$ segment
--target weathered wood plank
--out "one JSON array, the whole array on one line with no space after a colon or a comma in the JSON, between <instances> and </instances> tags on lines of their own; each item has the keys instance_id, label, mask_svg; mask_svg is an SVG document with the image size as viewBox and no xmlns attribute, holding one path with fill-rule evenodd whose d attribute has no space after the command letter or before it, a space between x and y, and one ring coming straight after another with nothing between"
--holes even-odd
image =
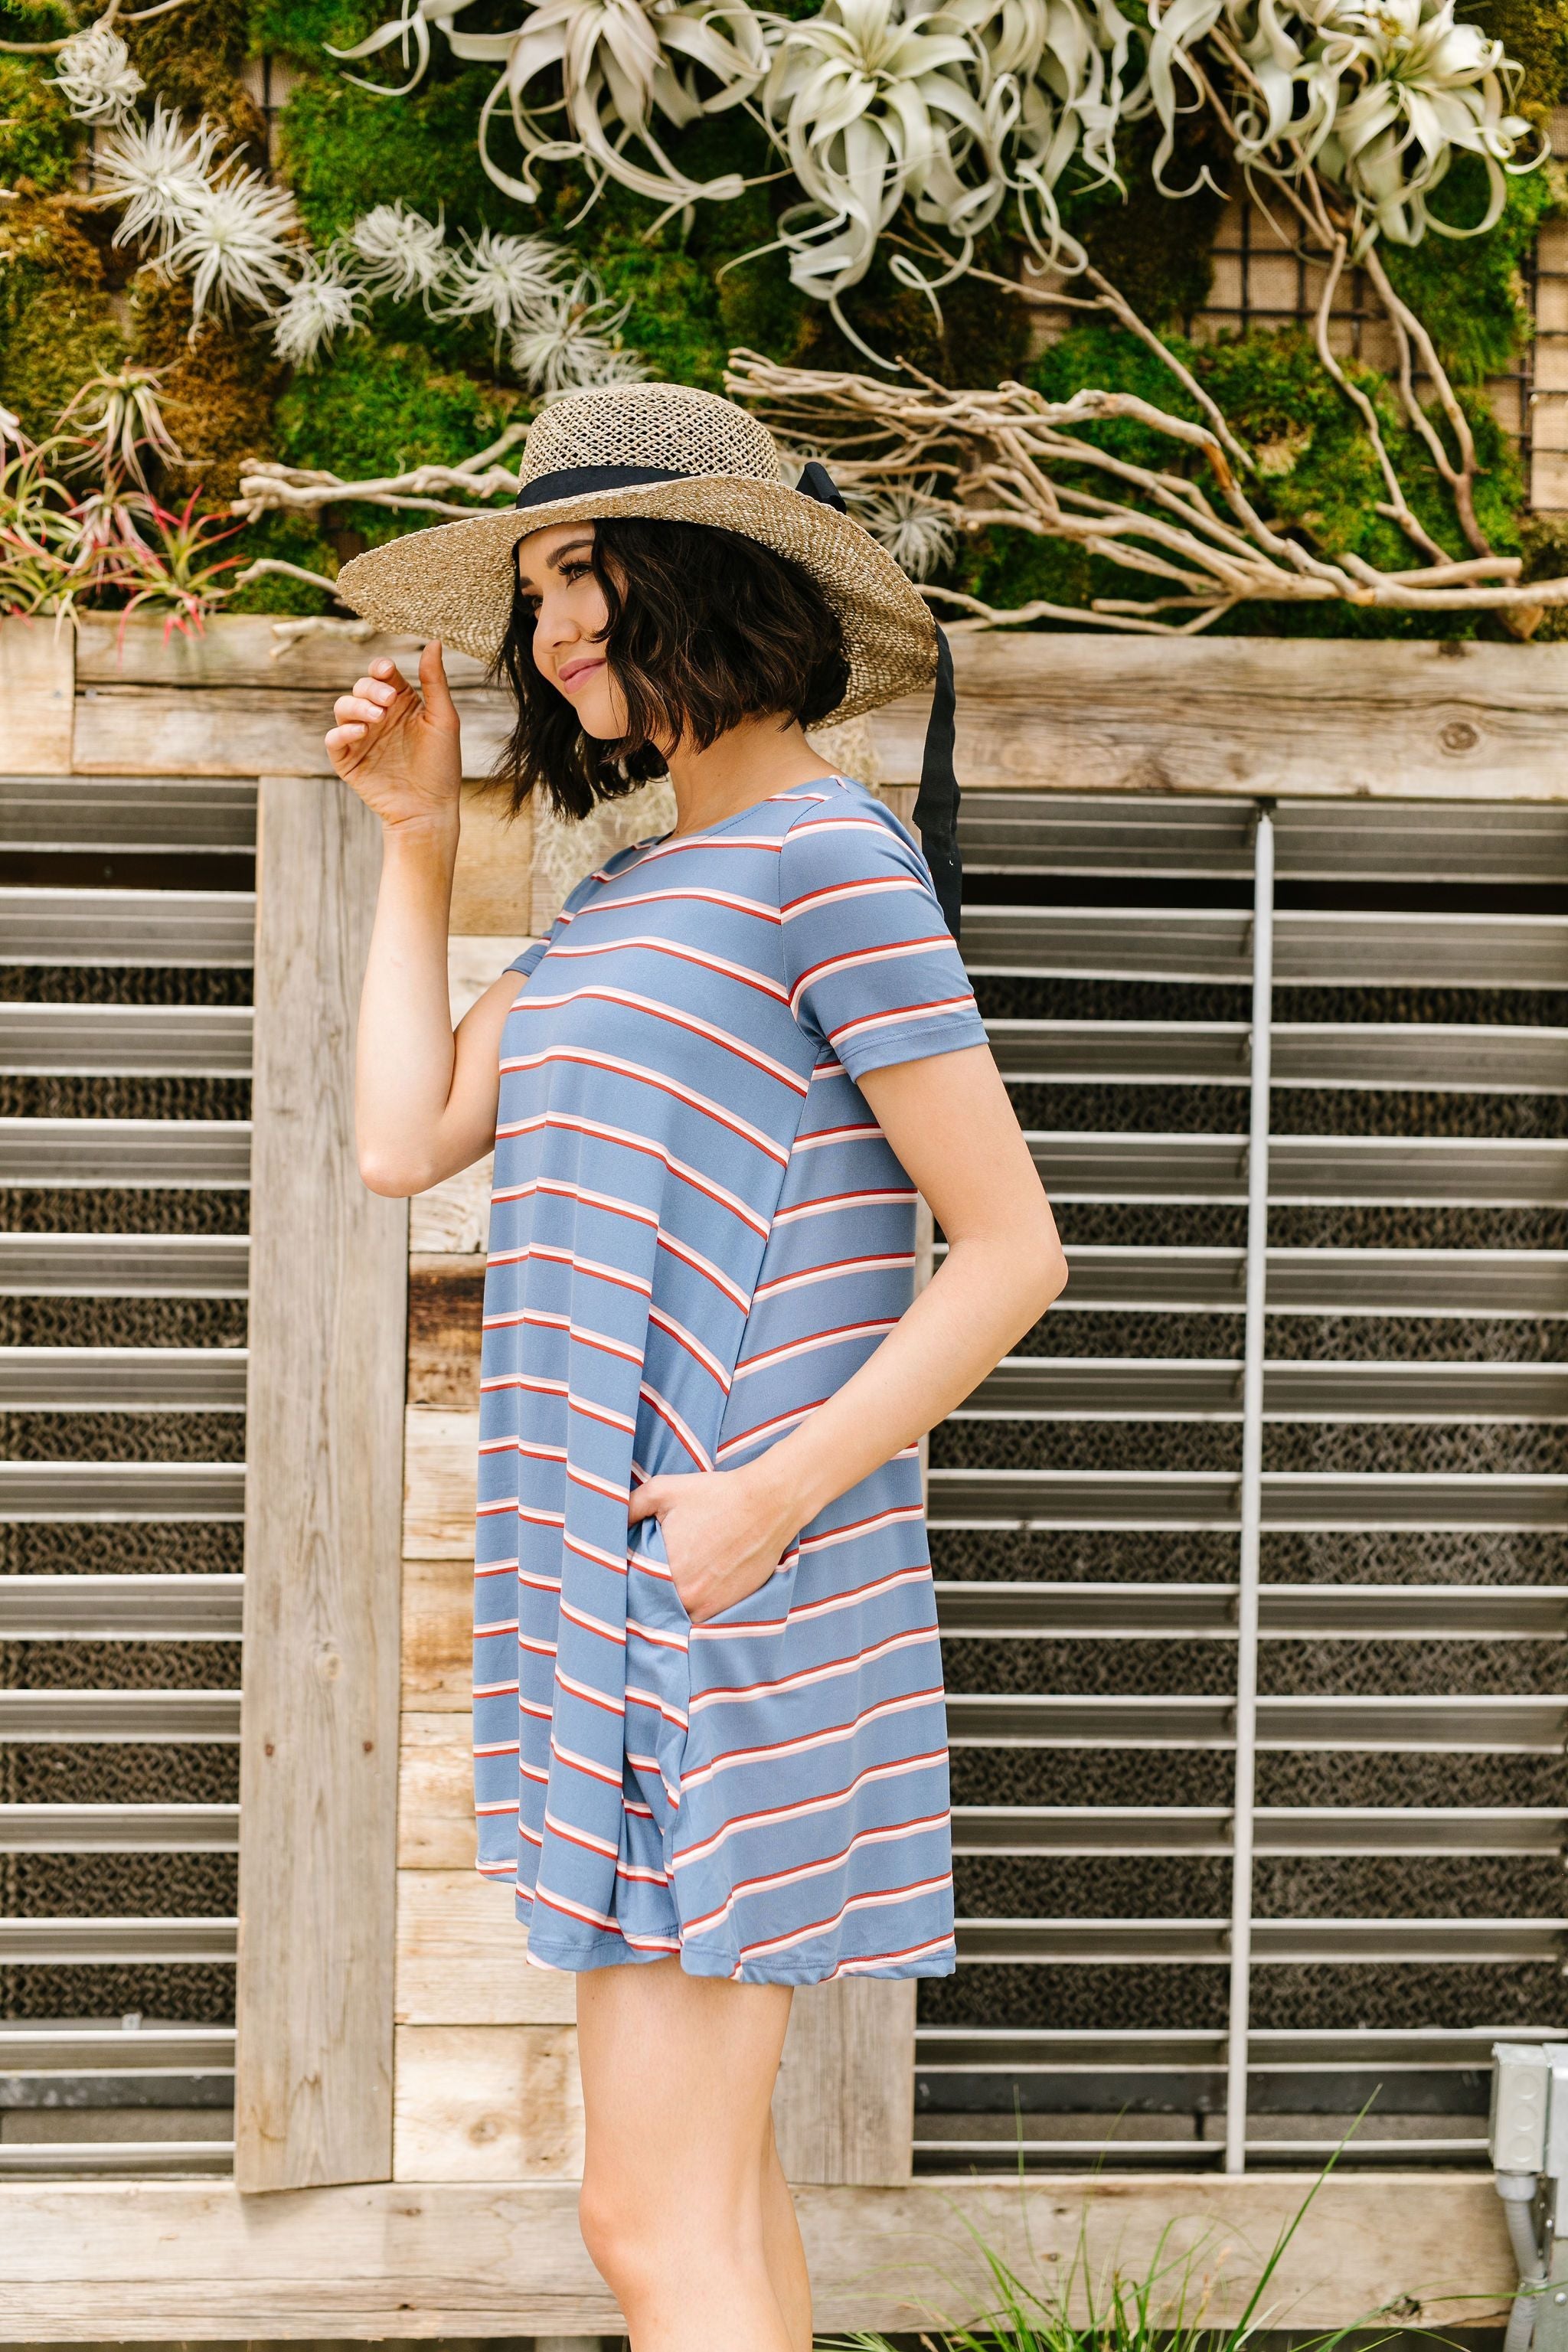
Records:
<instances>
[{"instance_id":1,"label":"weathered wood plank","mask_svg":"<svg viewBox=\"0 0 1568 2352\"><path fill-rule=\"evenodd\" d=\"M567 1973L533 1967L526 1961L526 1931L515 1916L511 1888L485 1880L472 1871L418 1870L397 1873L397 2024L552 2024L572 2022L574 2017L574 1979Z\"/></svg>"},{"instance_id":2,"label":"weathered wood plank","mask_svg":"<svg viewBox=\"0 0 1568 2352\"><path fill-rule=\"evenodd\" d=\"M469 934L454 932L448 942L448 992L454 1026L480 994L490 985L529 942L525 932L511 934Z\"/></svg>"},{"instance_id":3,"label":"weathered wood plank","mask_svg":"<svg viewBox=\"0 0 1568 2352\"><path fill-rule=\"evenodd\" d=\"M470 1411L478 1406L486 1260L482 1252L465 1255L416 1253L411 1258L409 1273L409 1360L408 1398L411 1405Z\"/></svg>"},{"instance_id":4,"label":"weathered wood plank","mask_svg":"<svg viewBox=\"0 0 1568 2352\"><path fill-rule=\"evenodd\" d=\"M1568 797L1568 646L1257 639L1166 641L1141 637L994 635L956 638L953 646L958 693L957 772L964 788L1441 798L1561 799ZM879 774L886 783L908 785L918 780L930 698L910 697L872 716Z\"/></svg>"},{"instance_id":5,"label":"weathered wood plank","mask_svg":"<svg viewBox=\"0 0 1568 2352\"><path fill-rule=\"evenodd\" d=\"M75 698L75 764L78 772L209 775L277 774L324 777L331 772L322 738L331 723L331 690L287 688L105 684L79 688ZM489 775L509 730L509 702L493 689L462 689L456 698L462 719L465 773L477 779Z\"/></svg>"},{"instance_id":6,"label":"weathered wood plank","mask_svg":"<svg viewBox=\"0 0 1568 2352\"><path fill-rule=\"evenodd\" d=\"M574 2025L492 2026L402 2026L397 2029L395 2179L414 2181L506 2181L582 2179L584 2124Z\"/></svg>"},{"instance_id":7,"label":"weathered wood plank","mask_svg":"<svg viewBox=\"0 0 1568 2352\"><path fill-rule=\"evenodd\" d=\"M914 2078L915 1982L851 1977L796 1990L773 2107L781 2160L791 2182L896 2186L911 2179Z\"/></svg>"},{"instance_id":8,"label":"weathered wood plank","mask_svg":"<svg viewBox=\"0 0 1568 2352\"><path fill-rule=\"evenodd\" d=\"M462 1713L466 1718L471 1704L473 1564L471 1557L405 1560L403 1573L402 1690L404 1709L417 1712Z\"/></svg>"},{"instance_id":9,"label":"weathered wood plank","mask_svg":"<svg viewBox=\"0 0 1568 2352\"><path fill-rule=\"evenodd\" d=\"M72 767L74 705L74 637L69 624L58 628L51 619L0 619L0 702L5 713L4 762L9 774L36 776L69 774Z\"/></svg>"},{"instance_id":10,"label":"weathered wood plank","mask_svg":"<svg viewBox=\"0 0 1568 2352\"><path fill-rule=\"evenodd\" d=\"M0 2234L6 2247L6 2294L0 2305L0 2341L32 2341L445 2336L618 2331L621 2322L580 2243L574 2184L542 2182L362 2186L242 2201L226 2183L0 2184ZM1090 2279L1169 2263L1172 2276L1193 2249L1196 2281L1212 2282L1205 2315L1217 2325L1236 2320L1274 2242L1313 2184L1306 2174L1189 2177L1116 2174L1016 2182L931 2181L899 2189L802 2189L797 2197L821 2330L918 2328L934 2317L976 2318L986 2305L986 2280L966 2221L1041 2286L1069 2273L1083 2229ZM1304 2331L1350 2326L1370 2312L1397 2310L1402 2325L1500 2325L1516 2279L1500 2205L1487 2175L1339 2172L1321 2189L1268 2289L1272 2325Z\"/></svg>"},{"instance_id":11,"label":"weathered wood plank","mask_svg":"<svg viewBox=\"0 0 1568 2352\"><path fill-rule=\"evenodd\" d=\"M410 1408L406 1417L405 1467L404 1556L408 1559L473 1559L479 1413Z\"/></svg>"},{"instance_id":12,"label":"weathered wood plank","mask_svg":"<svg viewBox=\"0 0 1568 2352\"><path fill-rule=\"evenodd\" d=\"M527 803L514 818L508 812L505 797L493 787L471 782L463 788L458 853L455 871L449 928L453 936L478 935L489 939L505 933L526 934L531 905L533 810ZM517 948L512 947L489 976L493 980Z\"/></svg>"},{"instance_id":13,"label":"weathered wood plank","mask_svg":"<svg viewBox=\"0 0 1568 2352\"><path fill-rule=\"evenodd\" d=\"M410 1241L413 1251L422 1254L455 1253L468 1254L487 1248L493 1156L488 1153L484 1159L416 1198L411 1204Z\"/></svg>"},{"instance_id":14,"label":"weathered wood plank","mask_svg":"<svg viewBox=\"0 0 1568 2352\"><path fill-rule=\"evenodd\" d=\"M209 620L199 637L169 631L157 616L89 613L78 621L77 672L79 683L313 689L333 694L343 691L376 656L391 656L411 677L416 671L421 642L412 636L380 635L360 639L344 631L319 628L302 635L280 635L268 615L222 614ZM453 686L472 687L484 684L485 667L470 656L447 649L445 667Z\"/></svg>"},{"instance_id":15,"label":"weathered wood plank","mask_svg":"<svg viewBox=\"0 0 1568 2352\"><path fill-rule=\"evenodd\" d=\"M342 788L267 776L260 791L247 1504L237 2110L237 2180L245 2190L388 2177L391 2155L394 1812L396 1779L399 1511L405 1335L406 1204L372 1196L358 1178L353 1134L353 1035L380 857L379 825Z\"/></svg>"},{"instance_id":16,"label":"weathered wood plank","mask_svg":"<svg viewBox=\"0 0 1568 2352\"><path fill-rule=\"evenodd\" d=\"M476 1841L469 1716L467 1714L405 1712L400 1723L397 1863L400 1869L473 1870L475 1864Z\"/></svg>"}]
</instances>

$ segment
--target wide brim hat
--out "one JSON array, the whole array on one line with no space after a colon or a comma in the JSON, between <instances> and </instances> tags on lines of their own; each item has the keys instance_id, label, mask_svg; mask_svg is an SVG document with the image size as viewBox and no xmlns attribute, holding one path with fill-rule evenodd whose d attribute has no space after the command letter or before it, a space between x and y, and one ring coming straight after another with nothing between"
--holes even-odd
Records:
<instances>
[{"instance_id":1,"label":"wide brim hat","mask_svg":"<svg viewBox=\"0 0 1568 2352\"><path fill-rule=\"evenodd\" d=\"M842 623L849 671L847 692L821 725L852 719L921 688L936 687L915 820L942 910L956 938L959 900L952 660L946 639L921 595L884 548L848 513L824 465L807 462L794 487L785 484L777 446L766 426L729 399L678 383L639 383L581 390L550 401L531 424L521 456L516 505L404 535L350 560L338 575L342 599L379 629L436 638L489 665L502 646L514 608L515 546L524 537L552 525L623 516L679 520L728 529L794 561L814 580Z\"/></svg>"},{"instance_id":2,"label":"wide brim hat","mask_svg":"<svg viewBox=\"0 0 1568 2352\"><path fill-rule=\"evenodd\" d=\"M352 559L338 576L338 593L379 628L434 637L488 664L498 655L512 614L516 543L535 530L577 520L626 515L720 526L765 545L801 566L817 584L843 624L850 675L847 693L823 725L847 720L931 683L937 666L937 635L929 608L899 566L866 529L818 490L786 486L774 438L763 424L728 399L684 385L652 382L584 390L553 399L532 421L522 449L518 505L408 534Z\"/></svg>"}]
</instances>

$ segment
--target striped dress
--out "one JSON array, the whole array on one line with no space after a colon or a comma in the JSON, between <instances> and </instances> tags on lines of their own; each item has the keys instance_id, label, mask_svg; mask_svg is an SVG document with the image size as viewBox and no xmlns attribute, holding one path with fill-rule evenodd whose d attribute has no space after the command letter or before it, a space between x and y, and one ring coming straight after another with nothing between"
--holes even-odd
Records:
<instances>
[{"instance_id":1,"label":"striped dress","mask_svg":"<svg viewBox=\"0 0 1568 2352\"><path fill-rule=\"evenodd\" d=\"M656 1519L626 1528L629 1489L647 1476L742 1466L794 1427L866 1361L911 1299L915 1194L856 1084L866 1071L984 1043L986 1036L918 848L864 786L834 776L767 800L704 832L629 847L575 888L549 935L509 967L528 976L504 1026L483 1344L477 1553L475 1748L480 1871L515 1888L532 1962L572 1970L677 1955L689 1973L801 1984L842 1974L943 1975L954 1967L945 1717L918 1456L907 1448L805 1526L762 1589L697 1627L681 1608Z\"/></svg>"}]
</instances>

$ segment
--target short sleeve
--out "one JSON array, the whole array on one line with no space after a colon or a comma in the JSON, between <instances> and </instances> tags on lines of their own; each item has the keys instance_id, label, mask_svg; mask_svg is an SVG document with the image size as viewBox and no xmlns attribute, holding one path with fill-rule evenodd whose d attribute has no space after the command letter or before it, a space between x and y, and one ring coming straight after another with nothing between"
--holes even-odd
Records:
<instances>
[{"instance_id":1,"label":"short sleeve","mask_svg":"<svg viewBox=\"0 0 1568 2352\"><path fill-rule=\"evenodd\" d=\"M894 819L869 802L851 810L798 818L784 838L781 857L781 913L791 1009L803 1027L820 1037L854 1080L877 1068L986 1044L987 1038L955 943L946 926L924 860Z\"/></svg>"},{"instance_id":2,"label":"short sleeve","mask_svg":"<svg viewBox=\"0 0 1568 2352\"><path fill-rule=\"evenodd\" d=\"M605 871L613 869L615 860L610 868L585 875L571 890L545 937L528 942L519 953L504 969L528 977L533 972L550 948L572 922L576 913L592 895Z\"/></svg>"},{"instance_id":3,"label":"short sleeve","mask_svg":"<svg viewBox=\"0 0 1568 2352\"><path fill-rule=\"evenodd\" d=\"M545 954L549 940L537 940L528 943L519 955L504 967L505 971L517 972L526 977L531 973Z\"/></svg>"}]
</instances>

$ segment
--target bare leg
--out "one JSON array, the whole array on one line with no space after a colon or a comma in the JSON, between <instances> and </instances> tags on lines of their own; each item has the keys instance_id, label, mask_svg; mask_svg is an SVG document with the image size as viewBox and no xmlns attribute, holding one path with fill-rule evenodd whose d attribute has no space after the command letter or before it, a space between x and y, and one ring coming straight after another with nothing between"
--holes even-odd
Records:
<instances>
[{"instance_id":1,"label":"bare leg","mask_svg":"<svg viewBox=\"0 0 1568 2352\"><path fill-rule=\"evenodd\" d=\"M798 2303L805 2265L796 2247L793 2260L777 2200L788 2193L758 2159L771 2152L770 2104L789 2012L790 1989L686 1976L674 1959L588 1971L577 1977L578 2045L587 2126L581 2221L586 2248L626 2313L633 2352L799 2352L808 2344ZM794 2311L787 2320L773 2279L774 2263Z\"/></svg>"},{"instance_id":2,"label":"bare leg","mask_svg":"<svg viewBox=\"0 0 1568 2352\"><path fill-rule=\"evenodd\" d=\"M763 2148L762 2194L764 2248L768 2271L784 2318L791 2352L812 2352L814 2340L810 2282L796 2215L778 2155L770 2114Z\"/></svg>"}]
</instances>

